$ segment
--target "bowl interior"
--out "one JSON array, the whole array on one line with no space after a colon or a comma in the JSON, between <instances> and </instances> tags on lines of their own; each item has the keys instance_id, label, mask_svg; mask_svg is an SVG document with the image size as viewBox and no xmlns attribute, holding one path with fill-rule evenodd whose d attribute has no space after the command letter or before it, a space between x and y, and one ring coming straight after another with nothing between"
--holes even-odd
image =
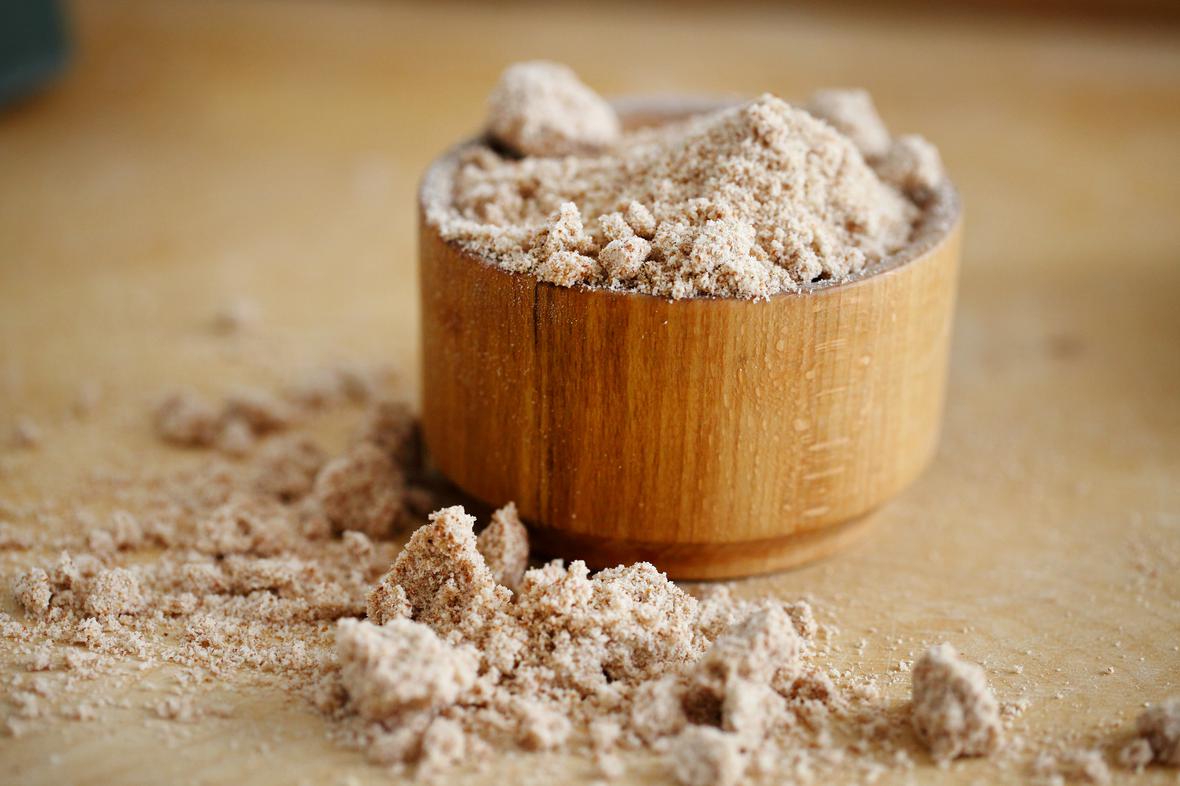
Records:
<instances>
[{"instance_id":1,"label":"bowl interior","mask_svg":"<svg viewBox=\"0 0 1180 786\"><path fill-rule=\"evenodd\" d=\"M802 284L798 291L772 295L769 301L805 296L815 292L856 286L865 280L889 273L934 251L948 239L961 221L961 201L953 184L948 177L922 208L924 212L915 227L910 243L901 251L878 263L836 281L824 280ZM618 97L612 101L626 130L653 127L739 104L743 100L739 97L721 96L638 95ZM433 162L424 175L419 191L420 208L429 223L432 206L444 205L449 198L450 185L460 153L466 148L486 143L485 137L479 136L465 140L449 150ZM577 289L612 296L663 299L658 296L645 293L583 287ZM476 254L456 243L446 241L465 256L498 268L494 261ZM682 300L710 300L719 299L700 296ZM504 271L506 275L525 275L529 274Z\"/></svg>"}]
</instances>

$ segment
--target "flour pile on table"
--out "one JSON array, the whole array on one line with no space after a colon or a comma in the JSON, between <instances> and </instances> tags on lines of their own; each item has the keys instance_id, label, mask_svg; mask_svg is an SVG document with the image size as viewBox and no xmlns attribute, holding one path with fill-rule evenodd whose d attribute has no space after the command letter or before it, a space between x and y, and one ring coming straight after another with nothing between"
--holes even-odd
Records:
<instances>
[{"instance_id":1,"label":"flour pile on table","mask_svg":"<svg viewBox=\"0 0 1180 786\"><path fill-rule=\"evenodd\" d=\"M808 641L817 629L810 607L803 603L741 602L720 591L700 601L682 591L646 562L590 574L583 562L553 563L519 574L519 562L508 570L499 557L489 566L474 532L475 519L456 506L433 513L429 524L417 531L369 596L368 621L342 620L337 635L342 682L351 708L375 724L366 732L371 755L384 762L419 762L430 768L456 763L514 743L528 750L558 749L570 743L591 748L606 774L622 767L614 757L621 749L687 749L696 759L688 783L733 782L749 767L771 768L782 755L768 755L774 733L786 731L816 692L830 693L830 681L806 664ZM496 518L516 542L525 542L524 528L510 511L499 511ZM505 574L516 591L496 581Z\"/></svg>"},{"instance_id":2,"label":"flour pile on table","mask_svg":"<svg viewBox=\"0 0 1180 786\"><path fill-rule=\"evenodd\" d=\"M188 391L167 397L153 420L161 440L213 449L193 469L162 476L98 472L67 508L50 502L34 512L6 506L3 514L36 517L55 535L0 524L0 548L40 555L11 582L19 616L0 612L0 636L27 669L4 676L7 699L3 730L18 737L50 718L92 721L117 708L93 689L138 685L144 669L163 664L185 690L142 707L150 717L184 723L232 711L198 699L198 686L265 684L303 696L329 719L328 734L384 765L424 776L488 763L490 753L560 751L582 756L599 777L615 778L633 766L657 766L689 786L756 781L822 782L836 771L869 780L891 770L907 770L928 751L937 762L977 754L1012 762L998 706L982 672L945 645L933 648L913 668L913 702L885 699L877 674L828 666L831 635L806 602L737 598L723 585L687 591L644 562L591 573L582 562L550 562L529 569L528 535L512 504L494 512L481 532L462 507L441 504L450 493L423 468L416 421L405 405L352 374L331 373L274 395L243 390L213 404ZM1178 714L1174 701L1149 709L1119 760L1132 769L1176 762ZM317 412L363 406L353 437L334 458L303 427ZM1038 762L1046 772L1099 772L1102 754L1072 749ZM121 506L104 512L86 506L85 495Z\"/></svg>"}]
</instances>

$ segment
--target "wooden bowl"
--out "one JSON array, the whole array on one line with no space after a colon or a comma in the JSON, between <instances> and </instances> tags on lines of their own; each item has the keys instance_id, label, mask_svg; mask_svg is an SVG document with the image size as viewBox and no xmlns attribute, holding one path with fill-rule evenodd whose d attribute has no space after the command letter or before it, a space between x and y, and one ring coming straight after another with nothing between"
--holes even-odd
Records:
<instances>
[{"instance_id":1,"label":"wooden bowl","mask_svg":"<svg viewBox=\"0 0 1180 786\"><path fill-rule=\"evenodd\" d=\"M673 301L646 295L553 286L526 274L510 273L441 239L420 209L420 272L423 354L423 434L433 464L463 490L493 506L515 501L541 551L600 567L646 559L676 579L722 578L772 571L821 557L843 546L866 528L867 514L912 482L932 458L940 430L961 232L959 200L950 186L938 195L909 250L853 280L759 301L702 298ZM422 196L441 187L453 162L454 150L434 163L423 180ZM661 107L628 116L634 124L685 114Z\"/></svg>"}]
</instances>

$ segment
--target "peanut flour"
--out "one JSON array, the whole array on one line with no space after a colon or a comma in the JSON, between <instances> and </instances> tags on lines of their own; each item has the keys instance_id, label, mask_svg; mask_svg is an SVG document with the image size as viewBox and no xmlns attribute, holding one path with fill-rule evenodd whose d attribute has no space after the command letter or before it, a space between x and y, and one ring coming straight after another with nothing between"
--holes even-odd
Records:
<instances>
[{"instance_id":1,"label":"peanut flour","mask_svg":"<svg viewBox=\"0 0 1180 786\"><path fill-rule=\"evenodd\" d=\"M194 686L212 679L254 679L303 696L330 721L330 736L384 766L424 776L480 763L491 751L560 751L586 756L604 779L621 776L634 755L656 756L671 777L698 784L791 776L804 782L838 766L865 773L912 766L912 741L903 711L883 703L871 679L829 673L821 659L826 637L807 602L735 599L723 586L692 595L645 562L592 573L580 562L531 565L527 532L512 504L494 512L481 530L462 507L440 505L440 490L423 471L415 418L405 405L348 374L330 372L276 394L238 391L217 403L187 391L168 397L152 416L161 441L207 451L208 460L175 476L100 476L94 492L122 506L106 514L80 508L42 513L74 519L51 538L4 526L6 548L46 551L51 557L20 572L10 586L21 616L0 615L0 633L24 658L28 671L11 676L6 733L17 736L50 718L98 719L107 707L87 687L95 681L131 685L138 670L167 663ZM333 457L303 427L318 411L364 403L351 441ZM145 715L183 723L229 711L184 693L144 705ZM216 435L231 421L246 424L252 439L245 454L227 451Z\"/></svg>"},{"instance_id":2,"label":"peanut flour","mask_svg":"<svg viewBox=\"0 0 1180 786\"><path fill-rule=\"evenodd\" d=\"M318 370L280 392L238 391L215 403L188 391L167 398L152 417L161 441L202 452L195 467L164 475L96 471L86 492L117 507L48 503L36 511L5 504L3 516L41 521L40 529L0 521L0 548L29 554L9 585L18 614L0 613L0 636L25 669L6 673L3 730L15 738L52 720L99 722L113 706L94 687L130 688L150 667L168 665L178 684L174 693L142 704L144 716L178 726L230 715L234 709L207 696L208 684L254 682L298 696L323 717L331 740L362 751L373 763L419 779L480 766L492 756L558 752L581 758L599 779L618 779L634 767L652 767L686 786L731 786L738 783L823 783L838 774L867 782L928 760L947 766L956 757L991 756L997 766L1042 779L1107 782L1111 769L1176 765L1180 707L1173 699L1145 710L1133 738L1109 755L1096 748L1048 744L1032 749L1009 729L1021 707L996 701L983 670L945 644L932 647L912 665L912 702L884 696L889 675L830 667L833 630L806 601L736 597L727 586L679 587L647 562L592 572L581 561L537 563L530 554L527 531L512 503L490 514L482 527L424 467L415 416L375 374L353 368ZM332 455L308 428L319 412L359 408L351 438ZM217 434L236 421L251 434L244 453L228 449Z\"/></svg>"},{"instance_id":3,"label":"peanut flour","mask_svg":"<svg viewBox=\"0 0 1180 786\"><path fill-rule=\"evenodd\" d=\"M467 145L429 174L422 190L427 218L444 238L513 272L531 274L548 283L639 292L670 298L705 297L763 298L861 274L904 252L933 231L951 198L937 150L919 136L891 137L864 91L821 90L804 109L771 95L651 128L620 132L615 112L563 66L537 62L513 65L505 73L489 101L488 140Z\"/></svg>"}]
</instances>

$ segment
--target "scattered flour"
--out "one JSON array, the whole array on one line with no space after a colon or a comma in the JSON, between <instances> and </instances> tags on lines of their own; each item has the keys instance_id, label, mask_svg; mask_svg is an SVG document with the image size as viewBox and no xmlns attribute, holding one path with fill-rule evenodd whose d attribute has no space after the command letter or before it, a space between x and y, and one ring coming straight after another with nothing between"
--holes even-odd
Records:
<instances>
[{"instance_id":1,"label":"scattered flour","mask_svg":"<svg viewBox=\"0 0 1180 786\"><path fill-rule=\"evenodd\" d=\"M296 410L291 404L268 392L256 389L244 388L226 397L219 408L191 389L180 389L163 398L155 409L154 424L157 436L163 440L179 446L194 447L215 446L230 456L242 456L253 450L256 438L289 428L296 417Z\"/></svg>"},{"instance_id":2,"label":"scattered flour","mask_svg":"<svg viewBox=\"0 0 1180 786\"><path fill-rule=\"evenodd\" d=\"M1002 737L998 703L987 684L986 675L979 666L962 659L950 644L941 644L928 649L915 663L912 674L913 688L913 723L916 734L937 760L948 760L963 756L977 756L990 754L996 750Z\"/></svg>"},{"instance_id":3,"label":"scattered flour","mask_svg":"<svg viewBox=\"0 0 1180 786\"><path fill-rule=\"evenodd\" d=\"M39 447L43 440L43 431L36 421L27 416L21 416L15 421L12 431L12 441L18 447L31 449Z\"/></svg>"},{"instance_id":4,"label":"scattered flour","mask_svg":"<svg viewBox=\"0 0 1180 786\"><path fill-rule=\"evenodd\" d=\"M391 568L368 595L369 623L343 621L337 650L350 707L385 730L369 730L370 753L385 763L414 763L423 749L423 740L407 740L408 729L418 729L424 741L430 718L406 717L422 711L458 720L475 741L463 750L511 742L527 750L554 750L574 739L592 740L605 755L618 744L626 748L675 749L697 734L716 741L683 776L698 779L707 771L726 778L740 778L751 749L762 746L770 729L793 727L789 700L775 690L790 693L806 671L807 637L815 631L806 605L736 601L722 593L705 602L686 594L646 562L590 574L583 563L552 563L524 572L514 593L500 583L481 552L472 517L456 506L432 514L430 523L413 534ZM413 683L446 685L446 691L431 691L429 704L410 706L399 696L389 700L388 668L372 664L405 663L408 638L431 653ZM514 552L513 564L527 562L527 538L511 506L495 514L483 544L503 544L511 532L512 548L487 549L499 557ZM363 632L368 646L358 659L355 639ZM607 758L607 767L617 769L618 761Z\"/></svg>"},{"instance_id":5,"label":"scattered flour","mask_svg":"<svg viewBox=\"0 0 1180 786\"><path fill-rule=\"evenodd\" d=\"M1143 711L1137 720L1136 727L1140 742L1147 742L1150 753L1148 760L1172 767L1180 767L1180 697L1172 697ZM1126 758L1133 765L1144 766L1147 752L1140 746L1137 752L1133 750L1126 753Z\"/></svg>"},{"instance_id":6,"label":"scattered flour","mask_svg":"<svg viewBox=\"0 0 1180 786\"><path fill-rule=\"evenodd\" d=\"M1033 776L1043 782L1058 784L1066 782L1081 782L1103 786L1111 782L1111 773L1102 753L1095 749L1069 748L1059 752L1046 751L1040 754L1033 760L1032 771Z\"/></svg>"},{"instance_id":7,"label":"scattered flour","mask_svg":"<svg viewBox=\"0 0 1180 786\"><path fill-rule=\"evenodd\" d=\"M15 737L54 719L106 721L114 705L99 697L93 685L133 687L148 667L169 663L181 687L141 706L146 716L179 724L230 712L193 700L200 687L222 679L276 686L305 698L329 719L332 738L365 751L372 761L428 779L480 763L497 751L552 751L586 757L603 778L621 778L636 759L651 760L682 784L823 783L838 775L868 782L911 769L921 744L939 760L989 754L1004 773L1019 751L1003 741L1000 711L980 668L963 661L946 644L930 649L913 667L913 703L882 694L884 676L831 668L829 635L807 603L735 598L724 585L688 591L645 562L592 573L580 561L529 566L528 534L511 504L495 512L481 533L463 507L441 505L446 493L423 472L417 425L409 410L366 383L347 393L336 383L327 398L283 397L280 418L258 413L278 400L261 394L238 398L231 408L255 439L245 454L227 459L214 450L196 467L166 476L101 474L94 482L95 498L118 501L113 511L46 509L68 521L52 533L0 524L0 548L31 553L10 586L20 615L0 614L0 635L22 669L5 673L5 731ZM1126 768L1176 764L1180 705L1174 700L1149 708L1138 722L1138 737L1117 757ZM199 405L183 398L163 408L163 440L212 446L227 406ZM1027 754L1034 775L1103 783L1111 776L1101 751L1074 746ZM334 459L301 427L308 412L356 401L368 403L351 443ZM623 224L645 227L642 210L624 211ZM209 443L190 439L203 430L187 420L213 425ZM31 509L7 504L4 515L25 519ZM433 509L428 521L401 544L407 530Z\"/></svg>"},{"instance_id":8,"label":"scattered flour","mask_svg":"<svg viewBox=\"0 0 1180 786\"><path fill-rule=\"evenodd\" d=\"M353 530L379 537L390 534L402 509L403 481L401 472L389 454L373 443L361 442L342 455L328 462L319 472L314 485L314 494L321 510L336 532Z\"/></svg>"},{"instance_id":9,"label":"scattered flour","mask_svg":"<svg viewBox=\"0 0 1180 786\"><path fill-rule=\"evenodd\" d=\"M212 444L216 437L218 428L218 411L204 399L191 390L180 390L166 397L157 407L155 415L155 427L157 435L162 439L177 445L190 446L207 446Z\"/></svg>"},{"instance_id":10,"label":"scattered flour","mask_svg":"<svg viewBox=\"0 0 1180 786\"><path fill-rule=\"evenodd\" d=\"M572 70L561 64L543 61L516 63L505 70L488 101L488 131L496 140L515 153L528 156L557 156L597 150L616 142L620 134L620 123L612 107L580 81Z\"/></svg>"}]
</instances>

